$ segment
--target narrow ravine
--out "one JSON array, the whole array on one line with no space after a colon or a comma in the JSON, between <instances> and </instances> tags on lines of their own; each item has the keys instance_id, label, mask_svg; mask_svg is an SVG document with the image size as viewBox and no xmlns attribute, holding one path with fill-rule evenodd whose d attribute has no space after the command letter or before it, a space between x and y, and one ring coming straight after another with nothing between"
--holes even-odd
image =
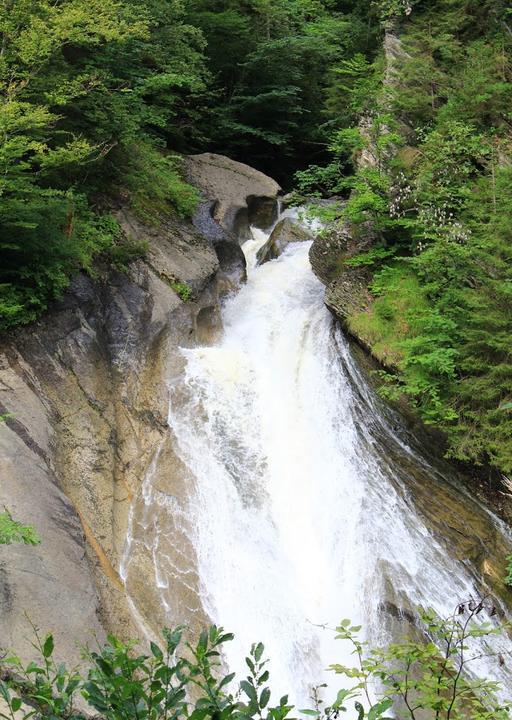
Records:
<instances>
[{"instance_id":1,"label":"narrow ravine","mask_svg":"<svg viewBox=\"0 0 512 720\"><path fill-rule=\"evenodd\" d=\"M363 626L366 639L379 644L407 626L406 618L418 605L431 606L446 616L460 602L483 592L478 571L436 524L438 505L449 504L455 517L464 505L507 546L511 540L504 526L437 471L411 447L387 419L360 372L345 337L323 304L323 285L313 276L308 259L309 242L291 244L280 258L256 268L254 255L269 235L256 231L245 247L249 268L248 283L223 307L223 337L216 345L183 350L184 374L170 388L169 422L179 457L193 480L187 510L202 605L208 618L234 632L237 640L227 647L226 661L232 669L244 669L243 659L253 641L264 641L271 663L272 687L279 693L288 692L301 707L307 706L310 684L334 681L324 670L332 662L352 662L349 648L333 641L331 632L319 626L334 627L344 616ZM142 518L153 518L155 553L163 540L172 545L173 501L163 502L151 488L150 475L144 483ZM164 606L172 607L173 584L165 574L166 563L154 553L155 574ZM485 658L474 662L474 671L509 682L494 660ZM146 532L142 525L131 529L135 537Z\"/></svg>"}]
</instances>

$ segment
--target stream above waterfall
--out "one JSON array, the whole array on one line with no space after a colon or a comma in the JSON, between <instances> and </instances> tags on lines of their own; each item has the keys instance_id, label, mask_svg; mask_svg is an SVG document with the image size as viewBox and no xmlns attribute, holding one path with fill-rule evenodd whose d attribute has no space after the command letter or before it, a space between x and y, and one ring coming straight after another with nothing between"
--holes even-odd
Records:
<instances>
[{"instance_id":1,"label":"stream above waterfall","mask_svg":"<svg viewBox=\"0 0 512 720\"><path fill-rule=\"evenodd\" d=\"M157 450L134 510L121 575L129 581L133 549L143 545L154 566L155 584L170 625L176 620L175 577L185 576L186 595L197 596L205 617L235 633L235 641L226 645L226 665L244 673L244 658L253 642L262 641L270 659L271 687L306 708L311 685L334 680L325 670L334 661L352 665L351 648L333 640L332 628L344 617L362 626L365 640L378 645L407 630L418 606L431 607L443 615L450 615L457 603L493 590L512 540L506 526L469 495L447 464L433 461L421 448L421 442L409 438L400 418L384 408L367 382L339 325L323 305L324 286L314 277L308 261L309 242L292 243L278 259L256 267L256 253L269 234L253 228L253 238L243 246L248 262L248 283L223 303L223 335L214 345L182 349L183 372L170 383L169 429L186 497L180 503L155 480L161 450ZM473 670L507 682L507 674L492 660L481 659Z\"/></svg>"}]
</instances>

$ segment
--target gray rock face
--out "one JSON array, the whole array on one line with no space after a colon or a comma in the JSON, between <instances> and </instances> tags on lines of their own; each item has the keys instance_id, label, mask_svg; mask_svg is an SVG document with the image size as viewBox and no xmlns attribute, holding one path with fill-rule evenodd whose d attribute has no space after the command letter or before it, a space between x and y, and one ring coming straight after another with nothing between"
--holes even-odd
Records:
<instances>
[{"instance_id":1,"label":"gray rock face","mask_svg":"<svg viewBox=\"0 0 512 720\"><path fill-rule=\"evenodd\" d=\"M338 277L329 283L326 289L325 299L325 303L330 310L342 321L346 329L349 329L346 323L348 319L352 314L365 310L369 305L371 301L368 289L368 283L370 279L368 271L360 268L352 268L350 271L341 273Z\"/></svg>"},{"instance_id":2,"label":"gray rock face","mask_svg":"<svg viewBox=\"0 0 512 720\"><path fill-rule=\"evenodd\" d=\"M280 256L289 243L308 241L312 240L313 236L298 223L289 218L284 218L275 227L266 243L260 249L257 254L257 261L261 264Z\"/></svg>"},{"instance_id":3,"label":"gray rock face","mask_svg":"<svg viewBox=\"0 0 512 720\"><path fill-rule=\"evenodd\" d=\"M344 328L351 335L351 329L347 321L351 314L366 309L371 301L368 286L372 276L366 267L352 267L343 263L352 256L368 251L371 247L374 239L369 227L363 230L359 237L354 237L347 226L337 226L316 237L309 254L310 262L314 273L326 287L325 304L340 320ZM359 343L369 350L370 349L361 337L356 337Z\"/></svg>"},{"instance_id":4,"label":"gray rock face","mask_svg":"<svg viewBox=\"0 0 512 720\"><path fill-rule=\"evenodd\" d=\"M327 285L336 276L339 271L340 262L348 255L349 249L353 243L349 230L345 227L335 227L317 236L309 252L309 258L314 273L323 284Z\"/></svg>"},{"instance_id":5,"label":"gray rock face","mask_svg":"<svg viewBox=\"0 0 512 720\"><path fill-rule=\"evenodd\" d=\"M275 181L262 173L244 164L232 160L224 156L211 153L204 153L187 158L185 168L189 181L200 188L205 198L214 202L212 217L229 235L243 241L249 237L249 224L264 228L270 226L277 216L277 198L281 189Z\"/></svg>"},{"instance_id":6,"label":"gray rock face","mask_svg":"<svg viewBox=\"0 0 512 720\"><path fill-rule=\"evenodd\" d=\"M208 155L189 160L191 169L207 199L196 225L167 218L156 228L144 224L125 207L117 209L117 217L127 237L148 243L148 257L132 264L127 274L113 271L99 281L79 274L66 294L40 321L0 341L0 414L11 414L0 426L0 506L5 505L17 519L34 525L43 539L39 547L0 546L0 644L15 647L24 659L31 657L30 630L24 615L25 610L43 633L54 631L61 659L74 664L79 658L79 646L110 631L124 638L157 632L165 624L204 618L192 581L194 560L186 526L176 527L173 590L175 599L172 620L158 598L151 552L142 535L126 565L125 544L132 508L158 451L161 492L183 503L190 493L167 427L168 383L180 375L183 362L179 347L211 342L220 330L219 297L245 277L245 260L235 236L240 218L258 214L268 222L279 188L274 181L242 164ZM193 297L184 303L177 291L186 283Z\"/></svg>"},{"instance_id":7,"label":"gray rock face","mask_svg":"<svg viewBox=\"0 0 512 720\"><path fill-rule=\"evenodd\" d=\"M73 663L79 659L79 645L92 641L93 632L101 641L105 629L126 638L142 634L135 625L129 606L152 580L148 578L137 588L124 583L120 571L131 503L151 465L155 450L168 433L167 421L168 403L167 380L178 361L176 347L192 343L199 332L197 319L203 309L217 306L215 275L218 264L213 248L185 225L172 255L164 252L170 240L162 230L161 243L148 231L150 246L148 262L136 261L127 275L114 272L101 282L79 275L64 298L42 320L4 342L0 356L0 402L11 416L0 428L1 505L6 505L18 519L34 524L43 539L38 548L0 547L2 611L0 618L1 643L11 645L27 659L30 655L30 628L24 615L26 611L43 632L54 631L62 658ZM195 302L183 303L169 284L170 279L186 279L196 294ZM139 240L146 229L126 214L125 221ZM185 243L191 242L188 257Z\"/></svg>"},{"instance_id":8,"label":"gray rock face","mask_svg":"<svg viewBox=\"0 0 512 720\"><path fill-rule=\"evenodd\" d=\"M218 280L220 294L226 294L234 290L247 280L246 260L237 238L226 230L214 219L213 214L218 200L207 200L201 202L193 220L194 227L198 229L204 237L211 241L219 263Z\"/></svg>"},{"instance_id":9,"label":"gray rock face","mask_svg":"<svg viewBox=\"0 0 512 720\"><path fill-rule=\"evenodd\" d=\"M277 217L278 207L277 198L280 191L279 185L273 180L259 171L223 156L210 153L205 153L187 158L185 168L188 179L200 189L204 198L193 220L194 226L212 242L220 265L219 282L219 290L223 295L231 292L247 279L245 257L239 244L250 238L250 225L265 228L270 227Z\"/></svg>"},{"instance_id":10,"label":"gray rock face","mask_svg":"<svg viewBox=\"0 0 512 720\"><path fill-rule=\"evenodd\" d=\"M48 425L44 403L36 388L27 384L3 358L1 396L14 393L18 401L17 411L9 425L0 428L0 455L1 499L15 517L35 526L40 532L42 544L36 548L18 545L0 547L0 624L2 632L2 647L13 647L26 658L30 655L31 629L25 612L36 625L43 622L45 630L54 633L60 657L77 663L80 657L78 643L93 640L93 632L102 641L104 632L100 622L97 592L84 551L85 543L84 531L72 504L57 485L50 458ZM29 370L22 366L20 372Z\"/></svg>"}]
</instances>

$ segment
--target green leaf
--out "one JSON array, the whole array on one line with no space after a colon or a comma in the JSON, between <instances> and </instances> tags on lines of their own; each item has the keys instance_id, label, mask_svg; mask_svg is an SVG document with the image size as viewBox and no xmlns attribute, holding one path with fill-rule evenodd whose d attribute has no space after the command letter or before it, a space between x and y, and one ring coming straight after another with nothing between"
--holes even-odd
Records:
<instances>
[{"instance_id":1,"label":"green leaf","mask_svg":"<svg viewBox=\"0 0 512 720\"><path fill-rule=\"evenodd\" d=\"M264 650L264 646L261 642L256 645L254 653L254 657L256 661L256 662L260 662Z\"/></svg>"},{"instance_id":2,"label":"green leaf","mask_svg":"<svg viewBox=\"0 0 512 720\"><path fill-rule=\"evenodd\" d=\"M242 680L240 683L240 686L243 691L248 697L253 704L257 706L258 704L258 700L255 688L251 683L246 680Z\"/></svg>"},{"instance_id":3,"label":"green leaf","mask_svg":"<svg viewBox=\"0 0 512 720\"><path fill-rule=\"evenodd\" d=\"M344 700L348 697L346 696L350 696L351 692L352 691L348 690L342 689L338 691L336 699L332 707L336 709L342 707Z\"/></svg>"},{"instance_id":4,"label":"green leaf","mask_svg":"<svg viewBox=\"0 0 512 720\"><path fill-rule=\"evenodd\" d=\"M235 677L235 673L230 673L223 678L219 684L218 688L219 690L229 684Z\"/></svg>"},{"instance_id":5,"label":"green leaf","mask_svg":"<svg viewBox=\"0 0 512 720\"><path fill-rule=\"evenodd\" d=\"M48 658L52 655L54 648L54 639L52 635L51 634L46 637L46 638L44 642L42 650L43 656L44 658Z\"/></svg>"},{"instance_id":6,"label":"green leaf","mask_svg":"<svg viewBox=\"0 0 512 720\"><path fill-rule=\"evenodd\" d=\"M163 653L159 646L155 643L151 641L150 644L151 651L154 657L160 660L164 659L163 658Z\"/></svg>"},{"instance_id":7,"label":"green leaf","mask_svg":"<svg viewBox=\"0 0 512 720\"><path fill-rule=\"evenodd\" d=\"M269 701L271 696L271 692L269 688L264 688L262 692L261 692L259 704L260 708L263 709L266 707Z\"/></svg>"},{"instance_id":8,"label":"green leaf","mask_svg":"<svg viewBox=\"0 0 512 720\"><path fill-rule=\"evenodd\" d=\"M368 714L368 720L376 720L393 705L393 700L387 698L372 706Z\"/></svg>"}]
</instances>

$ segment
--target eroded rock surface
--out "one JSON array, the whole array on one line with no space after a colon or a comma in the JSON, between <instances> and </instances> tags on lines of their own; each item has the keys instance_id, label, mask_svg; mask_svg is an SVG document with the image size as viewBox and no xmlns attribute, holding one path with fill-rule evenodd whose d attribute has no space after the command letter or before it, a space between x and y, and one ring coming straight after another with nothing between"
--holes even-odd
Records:
<instances>
[{"instance_id":1,"label":"eroded rock surface","mask_svg":"<svg viewBox=\"0 0 512 720\"><path fill-rule=\"evenodd\" d=\"M214 202L212 209L212 216L225 232L242 240L249 238L249 224L264 228L268 228L277 217L277 197L281 190L280 186L273 180L259 171L224 156L211 153L204 153L187 158L185 166L189 181L201 189L205 198Z\"/></svg>"},{"instance_id":2,"label":"eroded rock surface","mask_svg":"<svg viewBox=\"0 0 512 720\"><path fill-rule=\"evenodd\" d=\"M247 279L245 257L239 244L250 238L250 225L265 228L270 227L277 217L280 188L276 182L259 171L223 156L210 153L204 153L186 158L185 170L189 180L201 190L203 199L193 219L194 226L211 241L216 252L220 268L218 276L219 292L224 295L235 290Z\"/></svg>"},{"instance_id":3,"label":"eroded rock surface","mask_svg":"<svg viewBox=\"0 0 512 720\"><path fill-rule=\"evenodd\" d=\"M66 295L38 322L3 339L0 346L0 414L10 415L0 426L0 506L5 505L17 519L35 526L43 541L37 548L17 546L0 547L0 630L2 646L14 647L24 657L29 658L31 630L24 613L45 633L54 631L61 659L73 663L79 660L79 646L112 631L124 638L156 633L162 625L203 618L197 591L193 551L179 511L190 490L186 473L175 454L168 424L169 382L180 377L183 361L179 348L212 341L220 330L219 300L229 282L235 283L241 249L229 218L245 211L248 218L253 197L263 197L275 204L278 184L249 167L210 155L190 161L202 190L211 194L205 200L218 209L209 231L167 217L155 228L144 223L125 207L117 208L117 217L127 237L149 245L147 257L132 264L127 274L113 271L97 281L83 275L76 277ZM152 558L152 521L144 516L144 481L153 473L160 501L176 507L176 525L172 544L164 552L172 560L172 607L164 607L157 592L157 571ZM191 298L184 302L182 288L189 287ZM127 554L127 531L133 538Z\"/></svg>"},{"instance_id":4,"label":"eroded rock surface","mask_svg":"<svg viewBox=\"0 0 512 720\"><path fill-rule=\"evenodd\" d=\"M197 315L203 308L215 305L215 273L218 266L214 251L204 242L200 250L195 244L185 262L174 265L165 252L167 237L158 248L153 236L148 263L137 261L127 275L113 273L101 283L82 276L75 279L69 293L47 316L27 330L18 331L2 348L0 379L0 399L9 416L0 432L2 477L1 500L18 519L34 524L43 539L39 548L2 547L3 602L0 624L3 642L29 653L24 637L31 638L24 612L45 632L54 631L67 660L78 659L78 645L91 640L91 631L102 637L104 628L126 637L141 633L134 625L119 569L125 544L129 510L153 458L154 450L167 434L168 395L166 383L173 361L173 349L178 342L189 344L195 335ZM196 302L183 303L167 281L187 266L186 280L196 289L203 288ZM145 576L146 585L155 581Z\"/></svg>"}]
</instances>

